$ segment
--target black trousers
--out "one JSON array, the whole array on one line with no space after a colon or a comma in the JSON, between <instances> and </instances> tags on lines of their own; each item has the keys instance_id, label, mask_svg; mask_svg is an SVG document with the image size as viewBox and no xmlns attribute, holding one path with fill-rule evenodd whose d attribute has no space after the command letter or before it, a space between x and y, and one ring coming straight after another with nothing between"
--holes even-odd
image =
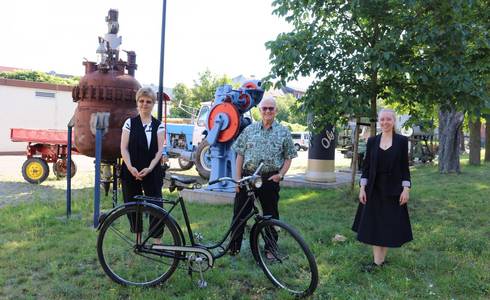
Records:
<instances>
[{"instance_id":1,"label":"black trousers","mask_svg":"<svg viewBox=\"0 0 490 300\"><path fill-rule=\"evenodd\" d=\"M235 195L234 208L234 214L232 220L232 232L234 232L230 244L230 251L236 251L240 250L243 238L245 223L240 226L237 225L253 210L253 202L246 203L247 197L247 193L244 189L240 189L240 192ZM279 184L271 180L266 180L271 176L263 177L263 186L255 191L255 195L260 201L264 216L268 215L275 219L279 219L279 213L278 206L280 186ZM277 241L277 232L272 227L268 235ZM270 243L266 243L266 249L271 248ZM241 214L239 214L240 210L244 207L244 208ZM239 219L233 223L233 221L238 217Z\"/></svg>"},{"instance_id":2,"label":"black trousers","mask_svg":"<svg viewBox=\"0 0 490 300\"><path fill-rule=\"evenodd\" d=\"M130 202L135 202L134 197L135 196L144 194L146 196L162 198L162 192L163 178L155 169L142 180L137 180L131 176L124 176L121 182L124 201L125 203ZM136 233L141 233L143 230L142 214L132 213L128 215L131 232ZM159 228L155 227L161 219L150 215L149 221L150 225L148 232L153 232L152 237L155 238L160 238L163 234L163 224L161 221ZM151 203L161 207L163 207L163 202L151 202Z\"/></svg>"}]
</instances>

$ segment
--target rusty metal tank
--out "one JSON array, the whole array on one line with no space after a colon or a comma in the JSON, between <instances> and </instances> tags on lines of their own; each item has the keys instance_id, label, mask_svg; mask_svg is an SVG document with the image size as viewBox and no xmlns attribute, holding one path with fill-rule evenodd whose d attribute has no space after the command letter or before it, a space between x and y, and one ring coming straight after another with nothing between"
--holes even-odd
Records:
<instances>
[{"instance_id":1,"label":"rusty metal tank","mask_svg":"<svg viewBox=\"0 0 490 300\"><path fill-rule=\"evenodd\" d=\"M108 128L104 129L102 148L102 160L113 161L120 157L120 145L121 129L126 118L137 116L135 97L136 93L141 86L134 77L136 66L136 55L133 51L128 52L128 62L119 59L119 47L121 40L117 33L119 27L117 20L118 15L117 10L110 10L106 19L109 29L108 33L103 38L99 37L99 47L96 51L100 58L98 63L88 61L84 62L85 68L85 74L81 79L78 86L75 86L72 92L73 101L78 103L74 117L74 142L77 149L82 154L93 157L95 156L95 134L94 121L96 114L102 112L110 114Z\"/></svg>"}]
</instances>

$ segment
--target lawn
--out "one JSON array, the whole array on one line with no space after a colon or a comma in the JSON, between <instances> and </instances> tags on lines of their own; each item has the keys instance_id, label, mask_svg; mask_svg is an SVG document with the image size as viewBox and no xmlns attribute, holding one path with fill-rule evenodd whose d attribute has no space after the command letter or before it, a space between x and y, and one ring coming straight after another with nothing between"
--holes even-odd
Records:
<instances>
[{"instance_id":1,"label":"lawn","mask_svg":"<svg viewBox=\"0 0 490 300\"><path fill-rule=\"evenodd\" d=\"M370 249L357 241L350 227L357 206L356 195L349 194L346 189L322 190L282 188L280 206L281 218L299 230L316 256L320 275L319 286L313 299L405 299L418 298L457 299L490 299L490 164L470 168L464 160L461 175L440 175L434 166L422 166L412 169L413 187L409 206L414 234L414 240L402 248L388 251L390 264L375 273L360 273L361 264L371 261ZM97 232L92 227L92 192L89 174L78 174L86 177L87 184L73 191L73 218L65 220L65 192L63 183L48 182L38 187L19 182L11 184L29 185L10 197L28 200L0 208L0 298L9 299L288 299L288 295L273 286L254 262L245 240L243 252L236 258L227 256L217 261L215 268L206 272L205 277L209 285L207 289L197 289L198 276L189 277L184 269L178 269L166 283L156 288L133 288L118 286L105 275L97 260L96 245ZM203 233L206 240L217 240L231 218L232 205L188 204L194 230ZM335 233L347 237L346 242L332 242ZM104 211L110 207L110 199L103 197ZM175 218L182 220L178 211Z\"/></svg>"}]
</instances>

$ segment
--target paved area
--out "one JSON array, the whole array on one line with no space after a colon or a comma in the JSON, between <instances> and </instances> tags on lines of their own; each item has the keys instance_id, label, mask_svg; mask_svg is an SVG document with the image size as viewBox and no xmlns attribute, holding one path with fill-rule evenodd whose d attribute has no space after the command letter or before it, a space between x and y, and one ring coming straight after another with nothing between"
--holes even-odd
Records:
<instances>
[{"instance_id":1,"label":"paved area","mask_svg":"<svg viewBox=\"0 0 490 300\"><path fill-rule=\"evenodd\" d=\"M49 189L53 188L62 190L66 188L66 180L57 180L52 173L52 166L50 163L50 175L47 180L40 185L36 185L30 184L24 181L21 171L22 165L27 158L24 156L0 156L0 207L13 202L30 201L29 195L39 189ZM309 182L304 179L304 174L307 163L307 151L300 151L298 158L294 159L291 168L282 185L288 187L321 188L334 188L346 185L350 182L350 173L342 172L336 172L336 182L332 183L321 183ZM72 180L72 188L77 189L93 187L94 162L94 158L88 157L81 155L75 155L72 159L76 162L77 168L77 173ZM233 194L228 195L223 193L203 192L187 192L186 199L193 201L216 203L230 203L233 198ZM172 159L170 162L171 168L169 173L176 173L185 176L191 176L196 178L202 184L207 183L200 178L194 168L187 171L181 171L177 169L178 165L177 160ZM347 160L343 159L340 153L336 153L336 163L341 167L346 164Z\"/></svg>"},{"instance_id":2,"label":"paved area","mask_svg":"<svg viewBox=\"0 0 490 300\"><path fill-rule=\"evenodd\" d=\"M325 189L342 187L347 185L351 182L350 173L340 172L335 172L336 182L324 183L306 181L304 173L299 173L286 176L281 184L281 186L287 187L304 188ZM234 193L225 193L209 191L202 189L196 190L187 190L183 191L183 198L190 202L206 203L217 204L232 204L234 200Z\"/></svg>"}]
</instances>

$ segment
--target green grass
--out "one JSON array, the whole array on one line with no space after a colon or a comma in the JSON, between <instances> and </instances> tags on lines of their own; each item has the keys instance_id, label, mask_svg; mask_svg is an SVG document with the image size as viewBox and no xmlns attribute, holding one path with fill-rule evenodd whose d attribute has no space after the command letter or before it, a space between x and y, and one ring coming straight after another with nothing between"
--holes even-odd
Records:
<instances>
[{"instance_id":1,"label":"green grass","mask_svg":"<svg viewBox=\"0 0 490 300\"><path fill-rule=\"evenodd\" d=\"M313 299L411 299L415 298L458 299L490 299L490 167L488 163L478 167L467 166L463 161L463 173L459 175L439 175L435 166L421 166L412 170L413 188L409 205L415 240L400 248L388 252L389 265L377 272L369 274L359 272L361 264L371 261L370 247L357 242L350 228L357 205L355 197L344 190L281 189L280 218L298 229L309 244L316 257L320 275L320 284ZM92 228L93 192L89 175L78 174L87 178L73 193L73 219L65 220L65 197L64 184L51 181L39 186L18 182L14 184L26 185L21 192L10 196L19 199L19 204L0 208L0 299L286 299L290 297L273 286L252 259L246 240L241 255L236 258L226 256L216 262L215 268L206 272L205 277L209 285L207 289L196 288L197 274L190 278L184 270L178 269L164 285L154 288L122 287L112 282L103 272L97 260L96 245L97 232ZM232 205L214 205L188 204L193 229L203 233L206 240L216 240L227 226L231 217ZM337 233L347 237L346 242L333 242L332 238ZM103 198L104 210L110 208L110 198ZM180 212L176 212L175 217L181 222Z\"/></svg>"}]
</instances>

